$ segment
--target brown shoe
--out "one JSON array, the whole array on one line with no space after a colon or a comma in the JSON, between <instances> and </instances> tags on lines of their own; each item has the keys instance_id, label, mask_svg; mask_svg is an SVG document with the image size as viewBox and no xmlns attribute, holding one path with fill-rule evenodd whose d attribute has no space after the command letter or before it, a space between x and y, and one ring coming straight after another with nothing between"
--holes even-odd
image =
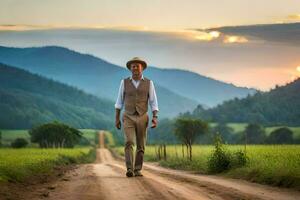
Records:
<instances>
[{"instance_id":1,"label":"brown shoe","mask_svg":"<svg viewBox=\"0 0 300 200\"><path fill-rule=\"evenodd\" d=\"M134 174L132 170L133 169L127 169L126 176L128 177L132 177Z\"/></svg>"},{"instance_id":2,"label":"brown shoe","mask_svg":"<svg viewBox=\"0 0 300 200\"><path fill-rule=\"evenodd\" d=\"M143 176L143 175L140 170L136 170L135 172L134 170L134 175L137 176Z\"/></svg>"}]
</instances>

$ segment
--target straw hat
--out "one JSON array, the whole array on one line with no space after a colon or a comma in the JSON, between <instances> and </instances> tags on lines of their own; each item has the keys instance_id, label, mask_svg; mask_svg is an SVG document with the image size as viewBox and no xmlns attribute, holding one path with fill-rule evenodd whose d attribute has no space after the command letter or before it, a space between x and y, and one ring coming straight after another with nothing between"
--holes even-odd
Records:
<instances>
[{"instance_id":1,"label":"straw hat","mask_svg":"<svg viewBox=\"0 0 300 200\"><path fill-rule=\"evenodd\" d=\"M135 57L133 58L132 59L128 61L126 65L129 70L131 70L130 65L130 64L135 62L140 63L142 64L143 68L144 71L147 67L147 63L145 61L138 57Z\"/></svg>"}]
</instances>

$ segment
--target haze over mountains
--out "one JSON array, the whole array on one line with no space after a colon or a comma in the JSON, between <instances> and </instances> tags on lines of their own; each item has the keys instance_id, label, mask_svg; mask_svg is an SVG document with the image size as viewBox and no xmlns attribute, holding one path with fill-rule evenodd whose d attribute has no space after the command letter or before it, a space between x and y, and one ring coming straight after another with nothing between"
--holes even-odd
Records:
<instances>
[{"instance_id":1,"label":"haze over mountains","mask_svg":"<svg viewBox=\"0 0 300 200\"><path fill-rule=\"evenodd\" d=\"M31 72L39 74L82 89L87 92L114 102L117 96L120 80L131 75L130 71L119 66L110 63L94 56L79 53L69 49L55 46L48 47L28 48L18 48L0 47L0 62L10 65L25 69ZM226 100L236 97L243 97L250 93L254 93L254 89L242 88L206 77L187 71L175 69L162 69L154 67L149 67L144 72L145 76L153 80L156 88L162 117L174 117L179 113L194 109L199 103L208 106L213 106Z\"/></svg>"},{"instance_id":2,"label":"haze over mountains","mask_svg":"<svg viewBox=\"0 0 300 200\"><path fill-rule=\"evenodd\" d=\"M36 125L55 120L58 120L78 128L93 128L108 129L112 127L113 125L112 119L114 119L113 112L114 111L113 102L88 94L71 86L51 80L39 75L33 74L27 71L0 63L0 108L1 112L0 117L0 127L3 129L26 129Z\"/></svg>"}]
</instances>

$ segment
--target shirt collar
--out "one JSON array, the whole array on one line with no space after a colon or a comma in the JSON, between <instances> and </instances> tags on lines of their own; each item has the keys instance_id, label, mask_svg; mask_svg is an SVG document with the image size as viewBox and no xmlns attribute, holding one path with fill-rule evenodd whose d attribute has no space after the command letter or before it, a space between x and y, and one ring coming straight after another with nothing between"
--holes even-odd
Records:
<instances>
[{"instance_id":1,"label":"shirt collar","mask_svg":"<svg viewBox=\"0 0 300 200\"><path fill-rule=\"evenodd\" d=\"M144 77L142 73L142 80L144 80ZM132 80L132 74L130 77L130 80Z\"/></svg>"}]
</instances>

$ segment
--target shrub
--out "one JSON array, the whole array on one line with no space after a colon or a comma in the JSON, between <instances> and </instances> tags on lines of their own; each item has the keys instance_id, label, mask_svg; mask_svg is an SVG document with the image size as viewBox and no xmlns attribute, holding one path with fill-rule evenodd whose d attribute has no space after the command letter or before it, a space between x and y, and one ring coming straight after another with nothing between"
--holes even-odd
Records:
<instances>
[{"instance_id":1,"label":"shrub","mask_svg":"<svg viewBox=\"0 0 300 200\"><path fill-rule=\"evenodd\" d=\"M209 173L219 173L229 169L230 165L230 155L225 150L223 147L222 143L222 139L220 135L220 134L217 133L215 137L214 146L215 148L213 154L209 157L208 162L208 169Z\"/></svg>"},{"instance_id":2,"label":"shrub","mask_svg":"<svg viewBox=\"0 0 300 200\"><path fill-rule=\"evenodd\" d=\"M11 147L16 148L22 148L27 146L28 144L27 140L23 138L17 138L11 143Z\"/></svg>"},{"instance_id":3,"label":"shrub","mask_svg":"<svg viewBox=\"0 0 300 200\"><path fill-rule=\"evenodd\" d=\"M230 168L239 167L245 166L248 163L249 159L244 151L240 150L237 151L231 154L230 164Z\"/></svg>"},{"instance_id":4,"label":"shrub","mask_svg":"<svg viewBox=\"0 0 300 200\"><path fill-rule=\"evenodd\" d=\"M235 152L230 152L228 151L224 148L221 136L217 133L215 137L214 148L215 146L215 148L211 156L209 157L208 162L208 172L211 173L220 173L224 171L228 170L232 168L245 166L247 163L249 159L244 151L239 150Z\"/></svg>"}]
</instances>

